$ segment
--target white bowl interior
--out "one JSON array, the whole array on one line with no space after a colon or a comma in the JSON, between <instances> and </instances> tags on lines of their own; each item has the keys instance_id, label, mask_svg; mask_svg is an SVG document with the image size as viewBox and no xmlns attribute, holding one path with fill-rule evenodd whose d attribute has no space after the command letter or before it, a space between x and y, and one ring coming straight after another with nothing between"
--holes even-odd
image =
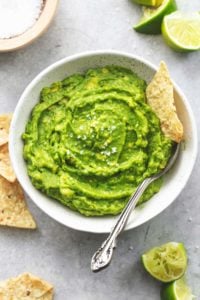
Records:
<instances>
[{"instance_id":1,"label":"white bowl interior","mask_svg":"<svg viewBox=\"0 0 200 300\"><path fill-rule=\"evenodd\" d=\"M59 222L67 226L78 230L98 233L109 232L116 221L116 217L86 217L72 211L55 200L49 198L34 188L28 176L25 162L23 158L23 144L21 136L24 131L32 109L38 101L40 92L43 87L47 86L56 81L61 80L70 75L79 72L83 72L89 68L101 67L112 64L125 67L130 69L148 82L151 80L155 72L155 67L140 58L127 54L112 51L100 52L87 53L66 58L52 65L39 74L29 85L25 90L20 99L16 108L11 125L10 136L10 152L12 163L18 179L26 192L35 203L45 212L50 216ZM126 229L130 229L138 226L149 220L158 214L171 204L179 194L185 185L191 173L196 158L197 150L197 137L196 128L192 112L185 96L181 93L179 88L174 83L175 93L175 97L178 113L183 124L186 142L174 167L165 177L164 183L159 193L153 197L143 205L134 210L129 219Z\"/></svg>"}]
</instances>

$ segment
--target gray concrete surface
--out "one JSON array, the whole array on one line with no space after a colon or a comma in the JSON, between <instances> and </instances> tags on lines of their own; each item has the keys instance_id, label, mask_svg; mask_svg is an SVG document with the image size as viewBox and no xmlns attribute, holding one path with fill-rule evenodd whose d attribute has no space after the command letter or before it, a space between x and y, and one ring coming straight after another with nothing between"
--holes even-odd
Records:
<instances>
[{"instance_id":1,"label":"gray concrete surface","mask_svg":"<svg viewBox=\"0 0 200 300\"><path fill-rule=\"evenodd\" d=\"M127 300L131 299L140 300L159 300L160 285L146 274L140 262L140 254L149 248L159 244L174 240L184 242L187 249L189 258L188 277L195 294L200 298L200 187L199 181L200 175L199 156L193 173L186 187L176 201L160 215L144 225L123 234L119 241L117 249L111 267L95 275L90 270L90 262L91 256L105 236L78 232L68 229L49 218L28 199L29 206L38 223L38 229L34 231L21 230L8 228L0 228L0 280L28 271L40 276L55 284L55 300ZM22 50L12 53L0 54L0 113L13 111L24 88L41 70L57 60L69 55L87 50L106 49L112 49L121 50L140 55L156 64L162 59L167 62L173 79L179 84L188 98L195 115L198 127L200 126L200 52L187 54L175 53L165 45L161 36L147 36L138 34L132 30L132 25L138 21L140 9L127 0L61 0L55 19L48 31L33 44ZM191 10L200 10L199 0L177 0L180 9Z\"/></svg>"}]
</instances>

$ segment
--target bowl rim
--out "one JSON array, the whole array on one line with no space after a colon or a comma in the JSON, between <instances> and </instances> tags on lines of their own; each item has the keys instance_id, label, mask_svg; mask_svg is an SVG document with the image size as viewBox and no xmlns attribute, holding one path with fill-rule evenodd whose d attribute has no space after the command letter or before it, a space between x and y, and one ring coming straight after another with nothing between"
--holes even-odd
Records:
<instances>
[{"instance_id":1,"label":"bowl rim","mask_svg":"<svg viewBox=\"0 0 200 300\"><path fill-rule=\"evenodd\" d=\"M43 6L41 13L39 17L33 25L27 30L23 33L17 36L8 39L4 39L0 38L0 53L3 52L8 52L20 49L30 44L44 33L48 28L56 12L58 6L59 0L43 0L44 3Z\"/></svg>"},{"instance_id":2,"label":"bowl rim","mask_svg":"<svg viewBox=\"0 0 200 300\"><path fill-rule=\"evenodd\" d=\"M120 51L112 50L96 50L94 51L89 51L83 52L69 56L55 62L47 67L38 74L34 78L27 86L21 95L14 112L13 117L11 122L9 138L9 149L11 160L12 165L15 172L20 183L27 194L34 203L44 212L53 219L59 223L69 228L85 232L96 233L108 233L109 231L104 229L96 230L92 228L88 230L83 228L82 224L76 224L76 226L69 224L67 224L61 220L60 220L58 216L52 213L46 211L39 201L36 201L32 195L26 188L23 178L21 178L19 169L18 168L18 164L15 158L15 147L13 142L14 138L14 129L17 117L23 105L26 96L36 83L40 81L42 77L60 66L69 62L82 58L97 55L111 55L120 56L135 60L140 62L146 65L155 71L157 70L157 67L153 64L139 56L129 53ZM161 209L157 210L152 213L150 217L146 218L144 221L135 223L131 226L126 226L124 230L129 230L137 227L145 223L161 213L177 198L182 191L188 181L191 174L197 157L198 143L197 129L193 113L189 103L181 90L177 84L172 80L175 89L180 96L188 113L190 119L192 131L193 143L192 153L193 160L190 166L187 170L187 176L182 184L182 188L175 192L171 200Z\"/></svg>"}]
</instances>

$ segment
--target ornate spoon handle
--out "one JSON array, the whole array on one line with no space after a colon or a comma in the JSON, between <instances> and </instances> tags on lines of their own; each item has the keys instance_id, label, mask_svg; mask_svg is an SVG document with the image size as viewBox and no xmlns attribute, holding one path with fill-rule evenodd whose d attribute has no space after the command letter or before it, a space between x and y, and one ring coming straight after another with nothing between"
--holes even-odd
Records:
<instances>
[{"instance_id":1,"label":"ornate spoon handle","mask_svg":"<svg viewBox=\"0 0 200 300\"><path fill-rule=\"evenodd\" d=\"M119 218L116 224L106 240L105 240L101 246L95 253L92 258L91 263L91 270L95 272L96 272L105 267L109 264L112 258L113 250L116 246L116 241L118 236L123 229L127 222L129 216L132 211L135 207L139 199L145 190L152 181L154 181L154 178L147 178L140 184L134 193L129 200L127 204L121 213Z\"/></svg>"},{"instance_id":2,"label":"ornate spoon handle","mask_svg":"<svg viewBox=\"0 0 200 300\"><path fill-rule=\"evenodd\" d=\"M181 143L177 144L176 142L174 152L170 159L169 159L167 164L166 166L161 172L154 175L144 180L138 187L129 200L127 204L120 215L118 220L116 224L111 232L108 237L97 251L92 258L91 263L91 270L95 272L96 272L105 267L110 263L112 257L113 251L113 250L116 246L116 240L118 236L123 229L126 224L128 219L131 212L135 207L139 199L143 193L150 183L167 173L173 165L177 158L180 150L181 144Z\"/></svg>"}]
</instances>

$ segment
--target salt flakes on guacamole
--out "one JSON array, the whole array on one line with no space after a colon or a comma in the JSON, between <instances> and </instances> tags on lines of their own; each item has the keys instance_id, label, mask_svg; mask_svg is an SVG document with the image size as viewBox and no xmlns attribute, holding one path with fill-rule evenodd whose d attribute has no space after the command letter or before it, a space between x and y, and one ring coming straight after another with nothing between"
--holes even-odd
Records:
<instances>
[{"instance_id":1,"label":"salt flakes on guacamole","mask_svg":"<svg viewBox=\"0 0 200 300\"><path fill-rule=\"evenodd\" d=\"M160 122L157 116L146 102L145 92L146 84L144 80L130 70L121 67L110 65L102 68L90 69L82 74L75 74L66 78L62 81L53 83L50 87L44 87L41 92L40 102L34 107L22 138L24 142L24 156L27 166L27 170L33 185L47 195L72 209L77 211L86 216L92 216L115 215L120 213L135 190L142 181L164 168L172 152L173 142L162 133L160 126ZM160 188L162 184L162 178L150 185L141 198L139 204L150 199Z\"/></svg>"},{"instance_id":2,"label":"salt flakes on guacamole","mask_svg":"<svg viewBox=\"0 0 200 300\"><path fill-rule=\"evenodd\" d=\"M5 281L1 282L0 283L0 299L3 300L10 300L15 299L22 300L52 300L53 298L53 286L47 282L29 273L25 273L15 278L11 278Z\"/></svg>"}]
</instances>

